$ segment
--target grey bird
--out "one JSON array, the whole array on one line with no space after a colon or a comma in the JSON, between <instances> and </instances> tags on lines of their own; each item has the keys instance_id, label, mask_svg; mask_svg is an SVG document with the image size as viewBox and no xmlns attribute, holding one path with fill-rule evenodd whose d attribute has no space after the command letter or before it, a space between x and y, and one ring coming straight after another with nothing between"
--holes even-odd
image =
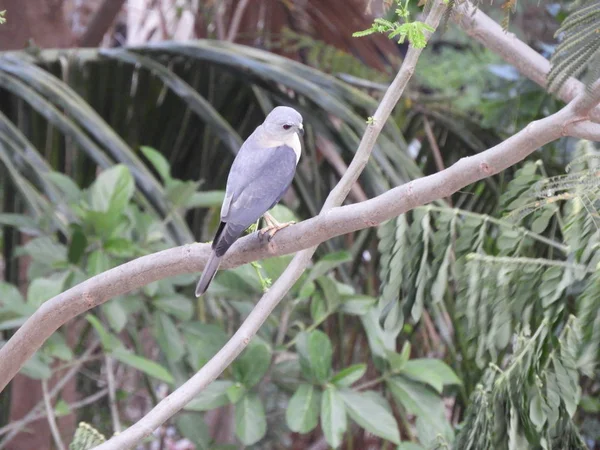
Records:
<instances>
[{"instance_id":1,"label":"grey bird","mask_svg":"<svg viewBox=\"0 0 600 450\"><path fill-rule=\"evenodd\" d=\"M221 220L212 244L212 251L195 291L197 297L205 293L219 267L222 257L247 228L264 216L267 227L260 231L259 236L268 235L269 241L276 232L292 223L278 223L267 211L276 205L291 185L301 152L300 136L304 134L302 116L293 108L280 106L273 109L262 124L248 137L241 147L231 167L227 182L225 196L221 210Z\"/></svg>"}]
</instances>

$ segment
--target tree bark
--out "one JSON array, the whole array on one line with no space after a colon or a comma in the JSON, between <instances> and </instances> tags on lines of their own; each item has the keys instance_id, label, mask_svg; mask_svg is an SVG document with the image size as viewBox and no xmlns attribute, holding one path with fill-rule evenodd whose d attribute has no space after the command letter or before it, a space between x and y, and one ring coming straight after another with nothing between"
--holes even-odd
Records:
<instances>
[{"instance_id":1,"label":"tree bark","mask_svg":"<svg viewBox=\"0 0 600 450\"><path fill-rule=\"evenodd\" d=\"M6 10L6 23L0 26L0 50L16 50L25 48L31 44L45 48L66 48L73 45L73 37L64 13L64 0L0 0L0 10Z\"/></svg>"}]
</instances>

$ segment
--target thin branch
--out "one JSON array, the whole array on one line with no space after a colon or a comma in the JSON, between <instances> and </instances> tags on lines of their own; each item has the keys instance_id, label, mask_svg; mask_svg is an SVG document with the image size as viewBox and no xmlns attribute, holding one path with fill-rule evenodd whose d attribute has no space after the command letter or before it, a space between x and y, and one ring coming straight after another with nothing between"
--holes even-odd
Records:
<instances>
[{"instance_id":1,"label":"thin branch","mask_svg":"<svg viewBox=\"0 0 600 450\"><path fill-rule=\"evenodd\" d=\"M240 0L236 8L234 13L227 36L226 40L230 42L234 42L237 35L242 18L245 10L250 0Z\"/></svg>"},{"instance_id":2,"label":"thin branch","mask_svg":"<svg viewBox=\"0 0 600 450\"><path fill-rule=\"evenodd\" d=\"M114 22L123 5L126 0L104 0L94 14L86 30L78 40L78 46L83 47L96 47L101 43L104 36Z\"/></svg>"},{"instance_id":3,"label":"thin branch","mask_svg":"<svg viewBox=\"0 0 600 450\"><path fill-rule=\"evenodd\" d=\"M591 141L600 142L600 124L589 121L583 121L581 122L574 123L567 127L566 131L567 135L580 139L590 140Z\"/></svg>"},{"instance_id":4,"label":"thin branch","mask_svg":"<svg viewBox=\"0 0 600 450\"><path fill-rule=\"evenodd\" d=\"M121 425L119 415L118 407L116 397L116 385L114 377L114 371L113 360L111 356L105 353L105 357L107 376L107 380L109 396L109 404L110 408L114 434L120 433L121 429Z\"/></svg>"},{"instance_id":5,"label":"thin branch","mask_svg":"<svg viewBox=\"0 0 600 450\"><path fill-rule=\"evenodd\" d=\"M0 434L10 431L16 431L18 432L29 424L38 420L46 417L46 410L38 412L34 415L22 419L16 422L13 422L0 429ZM74 411L95 402L108 394L108 388L103 388L95 393L76 402L71 403L67 405L70 412Z\"/></svg>"},{"instance_id":6,"label":"thin branch","mask_svg":"<svg viewBox=\"0 0 600 450\"><path fill-rule=\"evenodd\" d=\"M61 437L60 432L57 426L51 401L50 395L49 395L47 382L44 378L41 382L43 397L48 423L56 446L58 450L65 450L65 447Z\"/></svg>"},{"instance_id":7,"label":"thin branch","mask_svg":"<svg viewBox=\"0 0 600 450\"><path fill-rule=\"evenodd\" d=\"M424 115L424 127L427 138L433 154L437 169L440 171L444 170L445 168L442 156L431 126L428 118Z\"/></svg>"},{"instance_id":8,"label":"thin branch","mask_svg":"<svg viewBox=\"0 0 600 450\"><path fill-rule=\"evenodd\" d=\"M317 139L317 143L320 154L325 158L339 176L342 177L348 168L338 151L334 148L332 143L318 135ZM353 200L357 202L368 200L368 197L362 188L359 183L354 183L351 188L350 195Z\"/></svg>"},{"instance_id":9,"label":"thin branch","mask_svg":"<svg viewBox=\"0 0 600 450\"><path fill-rule=\"evenodd\" d=\"M263 296L233 336L217 354L210 360L190 379L159 403L144 417L128 429L96 448L96 450L124 450L130 448L179 411L192 399L220 375L246 347L267 318L304 271L310 262L319 242L310 247L297 253L283 273ZM364 134L353 160L339 182L330 193L318 217L326 217L345 200L352 186L356 181L365 167L379 135L384 125L401 96L413 73L422 49L410 47L402 66L383 98ZM442 0L437 0L425 22L434 29L438 26L446 7Z\"/></svg>"},{"instance_id":10,"label":"thin branch","mask_svg":"<svg viewBox=\"0 0 600 450\"><path fill-rule=\"evenodd\" d=\"M480 42L488 49L496 53L525 76L544 88L547 89L547 76L550 70L551 66L549 61L513 34L505 32L500 25L468 1L456 4L451 18L469 35ZM568 103L586 89L582 83L571 76L563 85L557 94L559 98ZM591 119L595 122L600 122L600 107L595 107L589 114Z\"/></svg>"},{"instance_id":11,"label":"thin branch","mask_svg":"<svg viewBox=\"0 0 600 450\"><path fill-rule=\"evenodd\" d=\"M444 170L445 168L444 162L436 139L429 121L427 117L423 115L424 123L424 127L427 139L431 148L438 171ZM451 207L453 205L452 200L449 196L446 200Z\"/></svg>"},{"instance_id":12,"label":"thin branch","mask_svg":"<svg viewBox=\"0 0 600 450\"><path fill-rule=\"evenodd\" d=\"M0 435L7 433L9 434L0 442L0 450L4 448L19 432L22 427L40 417L44 417L45 413L41 413L44 407L43 399L34 407L21 419L17 422L12 423L0 428ZM78 374L83 364L87 362L92 354L101 343L97 339L92 342L81 356L72 366L69 370L53 387L50 392L50 398L54 398L73 377Z\"/></svg>"}]
</instances>

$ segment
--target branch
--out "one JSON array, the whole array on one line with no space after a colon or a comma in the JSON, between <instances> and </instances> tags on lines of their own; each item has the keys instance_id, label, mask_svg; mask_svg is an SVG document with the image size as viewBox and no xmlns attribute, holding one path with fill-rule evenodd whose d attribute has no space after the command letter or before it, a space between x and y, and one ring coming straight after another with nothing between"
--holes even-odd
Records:
<instances>
[{"instance_id":1,"label":"branch","mask_svg":"<svg viewBox=\"0 0 600 450\"><path fill-rule=\"evenodd\" d=\"M231 22L230 27L226 40L230 42L234 42L237 35L242 17L247 6L250 0L240 0L236 8Z\"/></svg>"},{"instance_id":2,"label":"branch","mask_svg":"<svg viewBox=\"0 0 600 450\"><path fill-rule=\"evenodd\" d=\"M95 402L108 394L108 388L103 388L95 393L76 402L70 403L67 406L71 414L76 410ZM16 422L12 422L1 429L0 431L11 431L15 430L18 432L27 425L40 419L46 417L46 411L38 412L34 415L22 419Z\"/></svg>"},{"instance_id":3,"label":"branch","mask_svg":"<svg viewBox=\"0 0 600 450\"><path fill-rule=\"evenodd\" d=\"M521 73L545 89L547 88L547 76L550 70L551 66L549 61L513 34L505 32L500 25L468 1L456 5L453 12L452 18L466 33L480 42L487 48L500 56L508 63L514 66ZM586 89L582 83L571 76L562 86L556 95L566 103L570 102L578 95ZM596 107L588 113L593 122L600 122L600 107Z\"/></svg>"},{"instance_id":4,"label":"branch","mask_svg":"<svg viewBox=\"0 0 600 450\"><path fill-rule=\"evenodd\" d=\"M12 423L0 428L0 435L7 433L9 434L0 442L0 449L4 448L19 432L21 427L46 415L40 412L44 406L43 399L34 407L21 419L17 422ZM100 344L100 340L94 340L88 347L78 360L74 363L67 373L54 385L50 392L50 398L54 398L73 377L78 374L82 365L87 362L92 354Z\"/></svg>"},{"instance_id":5,"label":"branch","mask_svg":"<svg viewBox=\"0 0 600 450\"><path fill-rule=\"evenodd\" d=\"M111 413L111 417L113 426L113 433L120 433L121 429L121 424L119 416L119 413L116 396L116 385L114 375L114 371L113 360L111 356L105 353L105 357L107 376L107 381L109 396L109 404Z\"/></svg>"},{"instance_id":6,"label":"branch","mask_svg":"<svg viewBox=\"0 0 600 450\"><path fill-rule=\"evenodd\" d=\"M47 381L43 379L41 382L43 397L48 423L56 446L58 450L66 450L56 423L53 407L51 403L50 394L49 396Z\"/></svg>"},{"instance_id":7,"label":"branch","mask_svg":"<svg viewBox=\"0 0 600 450\"><path fill-rule=\"evenodd\" d=\"M96 448L96 450L124 450L130 448L179 411L223 372L246 347L264 322L305 270L320 241L296 254L284 272L263 296L240 327L220 351L210 360L190 379L164 399L139 421L128 429ZM364 134L354 158L341 179L328 196L318 217L325 217L343 202L366 165L380 133L395 106L400 98L414 71L422 49L410 47L406 57L397 75L385 94ZM437 0L425 22L435 29L438 25L446 8L442 0Z\"/></svg>"},{"instance_id":8,"label":"branch","mask_svg":"<svg viewBox=\"0 0 600 450\"><path fill-rule=\"evenodd\" d=\"M86 30L78 40L78 46L83 47L96 47L101 43L104 36L115 20L125 1L126 0L104 0L98 8L92 18Z\"/></svg>"},{"instance_id":9,"label":"branch","mask_svg":"<svg viewBox=\"0 0 600 450\"><path fill-rule=\"evenodd\" d=\"M583 139L593 141L600 142L600 124L588 121L584 121L575 123L567 127L566 131L567 135L580 139Z\"/></svg>"}]
</instances>

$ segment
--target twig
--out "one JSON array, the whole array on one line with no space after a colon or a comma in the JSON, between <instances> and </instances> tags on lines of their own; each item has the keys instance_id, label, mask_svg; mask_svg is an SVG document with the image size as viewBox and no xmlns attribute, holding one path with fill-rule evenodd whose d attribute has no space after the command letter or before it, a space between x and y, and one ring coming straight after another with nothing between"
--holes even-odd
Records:
<instances>
[{"instance_id":1,"label":"twig","mask_svg":"<svg viewBox=\"0 0 600 450\"><path fill-rule=\"evenodd\" d=\"M428 119L426 116L423 116L424 122L424 127L427 138L434 157L434 158L438 171L441 171L445 169L445 167L441 153L433 132L432 128ZM450 196L446 200L451 207L453 204Z\"/></svg>"},{"instance_id":2,"label":"twig","mask_svg":"<svg viewBox=\"0 0 600 450\"><path fill-rule=\"evenodd\" d=\"M317 139L317 143L319 151L333 168L341 178L348 168L341 156L333 147L330 142L318 135ZM358 182L352 185L350 193L352 199L357 202L368 200L368 197Z\"/></svg>"},{"instance_id":3,"label":"twig","mask_svg":"<svg viewBox=\"0 0 600 450\"><path fill-rule=\"evenodd\" d=\"M92 354L100 344L100 340L93 340L86 350L70 369L53 387L50 392L50 397L54 398L73 377L78 374L82 365L87 362ZM36 417L40 415L40 410L44 409L44 402L40 401L37 405L28 412L23 418L16 422L12 423L0 428L0 435L7 433L9 434L0 442L0 450L18 434L21 428L32 421L37 420ZM44 417L43 413L40 417Z\"/></svg>"},{"instance_id":4,"label":"twig","mask_svg":"<svg viewBox=\"0 0 600 450\"><path fill-rule=\"evenodd\" d=\"M138 422L128 429L96 448L96 450L124 450L130 448L184 407L188 402L222 373L245 348L267 318L304 271L317 247L315 245L296 254L284 272L263 296L238 330L219 352L210 360L190 379L163 400ZM330 193L326 200L319 217L326 216L331 213L333 208L341 205L367 163L377 138L399 99L413 73L422 50L411 47L397 75L384 96L365 132L354 158L340 181ZM427 18L426 23L436 29L446 7L442 0L437 0Z\"/></svg>"},{"instance_id":5,"label":"twig","mask_svg":"<svg viewBox=\"0 0 600 450\"><path fill-rule=\"evenodd\" d=\"M424 127L427 138L431 148L438 171L441 171L445 169L444 163L441 154L440 150L434 135L428 118L425 116L423 117L424 123Z\"/></svg>"},{"instance_id":6,"label":"twig","mask_svg":"<svg viewBox=\"0 0 600 450\"><path fill-rule=\"evenodd\" d=\"M230 42L234 42L238 32L241 20L243 16L245 10L250 0L240 0L236 8L231 21L229 31L226 40Z\"/></svg>"},{"instance_id":7,"label":"twig","mask_svg":"<svg viewBox=\"0 0 600 450\"><path fill-rule=\"evenodd\" d=\"M107 354L105 354L106 369L107 373L107 378L109 397L109 402L110 408L113 427L113 431L115 434L120 433L121 429L121 425L119 416L119 412L117 404L116 395L116 385L114 377L114 369L112 357Z\"/></svg>"},{"instance_id":8,"label":"twig","mask_svg":"<svg viewBox=\"0 0 600 450\"><path fill-rule=\"evenodd\" d=\"M48 423L56 446L58 450L65 450L65 447L61 437L56 422L50 396L48 390L47 382L44 378L41 382L43 397Z\"/></svg>"},{"instance_id":9,"label":"twig","mask_svg":"<svg viewBox=\"0 0 600 450\"><path fill-rule=\"evenodd\" d=\"M22 419L16 422L11 423L0 429L0 434L15 430L19 431L31 423L46 417L46 411L44 410L33 415L25 419ZM83 407L93 403L108 394L108 388L103 388L95 393L76 402L71 403L67 405L69 410L72 412Z\"/></svg>"}]
</instances>

